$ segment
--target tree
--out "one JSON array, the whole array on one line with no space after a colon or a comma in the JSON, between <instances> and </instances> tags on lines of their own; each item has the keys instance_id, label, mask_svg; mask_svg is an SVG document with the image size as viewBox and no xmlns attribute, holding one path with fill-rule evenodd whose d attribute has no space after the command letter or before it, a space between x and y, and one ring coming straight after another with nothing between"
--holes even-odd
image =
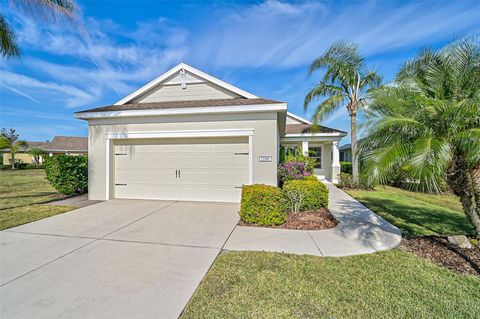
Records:
<instances>
[{"instance_id":1,"label":"tree","mask_svg":"<svg viewBox=\"0 0 480 319\"><path fill-rule=\"evenodd\" d=\"M360 55L356 44L340 41L335 43L319 57L313 61L308 70L309 75L320 69L324 69L325 71L321 79L307 94L304 101L304 108L307 109L311 102L320 98L325 98L321 103L316 106L313 121L316 124L328 116L340 106L344 104L350 117L351 131L352 172L354 184L358 184L357 128L356 119L358 112L362 110L365 106L373 89L379 86L381 82L381 78L373 69L367 69L364 58Z\"/></svg>"},{"instance_id":2,"label":"tree","mask_svg":"<svg viewBox=\"0 0 480 319\"><path fill-rule=\"evenodd\" d=\"M40 163L41 158L46 156L47 154L46 152L38 148L35 148L31 149L27 152L30 154L34 157L35 164L37 165L41 164Z\"/></svg>"},{"instance_id":3,"label":"tree","mask_svg":"<svg viewBox=\"0 0 480 319\"><path fill-rule=\"evenodd\" d=\"M55 20L59 15L71 19L74 15L74 0L11 0L10 2L13 7L20 8L29 15L40 17L44 20L48 18ZM4 15L0 14L0 51L3 57L20 57L21 51L17 44L15 34L6 19Z\"/></svg>"},{"instance_id":4,"label":"tree","mask_svg":"<svg viewBox=\"0 0 480 319\"><path fill-rule=\"evenodd\" d=\"M365 162L365 169L370 181L385 183L400 170L408 182L407 186L412 189L439 193L445 183L459 197L466 215L476 229L477 236L480 240L480 47L478 41L462 39L439 50L424 49L413 59L407 62L401 69L396 79L395 85L380 89L374 94L371 106L372 114L367 125L368 136L362 146L361 155Z\"/></svg>"},{"instance_id":5,"label":"tree","mask_svg":"<svg viewBox=\"0 0 480 319\"><path fill-rule=\"evenodd\" d=\"M3 127L0 134L0 149L6 149L8 148L11 155L11 168L15 170L15 155L18 151L20 147L28 147L28 143L27 142L23 140L18 140L19 136L14 129L7 130Z\"/></svg>"}]
</instances>

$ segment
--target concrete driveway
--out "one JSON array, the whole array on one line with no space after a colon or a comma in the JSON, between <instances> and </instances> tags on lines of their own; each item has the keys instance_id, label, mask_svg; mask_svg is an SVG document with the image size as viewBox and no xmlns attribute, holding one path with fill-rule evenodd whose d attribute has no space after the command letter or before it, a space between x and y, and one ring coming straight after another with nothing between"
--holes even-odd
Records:
<instances>
[{"instance_id":1,"label":"concrete driveway","mask_svg":"<svg viewBox=\"0 0 480 319\"><path fill-rule=\"evenodd\" d=\"M238 204L222 203L178 202L132 200L116 200L104 202L0 232L0 318L177 318L222 248L238 221Z\"/></svg>"}]
</instances>

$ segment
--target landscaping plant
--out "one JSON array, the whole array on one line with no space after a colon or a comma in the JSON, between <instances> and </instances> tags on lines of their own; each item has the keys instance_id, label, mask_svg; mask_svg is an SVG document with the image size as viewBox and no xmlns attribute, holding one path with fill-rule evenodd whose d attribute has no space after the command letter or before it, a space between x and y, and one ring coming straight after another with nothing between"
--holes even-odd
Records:
<instances>
[{"instance_id":1,"label":"landscaping plant","mask_svg":"<svg viewBox=\"0 0 480 319\"><path fill-rule=\"evenodd\" d=\"M305 162L291 161L293 162L286 162L279 165L278 170L278 177L280 185L282 185L287 181L291 180L302 179L308 176L312 175L313 169L308 166Z\"/></svg>"},{"instance_id":2,"label":"landscaping plant","mask_svg":"<svg viewBox=\"0 0 480 319\"><path fill-rule=\"evenodd\" d=\"M274 186L259 184L255 184L253 185L244 185L242 188L241 205L239 213L242 220L247 223L269 226L283 224L286 220L287 202L284 194L280 188Z\"/></svg>"},{"instance_id":3,"label":"landscaping plant","mask_svg":"<svg viewBox=\"0 0 480 319\"><path fill-rule=\"evenodd\" d=\"M323 207L328 207L328 189L325 184L316 179L293 180L287 181L283 186L283 190L290 203L292 212L297 213L301 211L312 210L319 209Z\"/></svg>"},{"instance_id":4,"label":"landscaping plant","mask_svg":"<svg viewBox=\"0 0 480 319\"><path fill-rule=\"evenodd\" d=\"M15 154L18 152L19 148L24 147L24 148L28 147L28 143L23 140L19 140L19 135L17 134L15 129L10 128L9 130L2 128L0 135L0 149L9 149L11 160L11 169L16 169L15 162Z\"/></svg>"},{"instance_id":5,"label":"landscaping plant","mask_svg":"<svg viewBox=\"0 0 480 319\"><path fill-rule=\"evenodd\" d=\"M307 109L311 102L320 98L326 98L316 108L313 118L314 125L334 112L340 106L345 105L350 116L351 130L351 141L352 165L353 182L358 183L359 175L356 133L357 129L356 118L358 112L364 109L373 89L379 86L381 82L381 78L374 70L368 69L363 58L358 51L358 47L356 44L340 41L335 43L322 55L313 61L308 70L309 75L320 69L324 69L325 71L321 79L307 94L304 101L304 108Z\"/></svg>"},{"instance_id":6,"label":"landscaping plant","mask_svg":"<svg viewBox=\"0 0 480 319\"><path fill-rule=\"evenodd\" d=\"M82 194L88 192L88 160L86 156L75 156L61 155L59 156L48 157L45 162L46 173L48 180L57 191L63 194L69 195Z\"/></svg>"},{"instance_id":7,"label":"landscaping plant","mask_svg":"<svg viewBox=\"0 0 480 319\"><path fill-rule=\"evenodd\" d=\"M477 237L480 238L480 48L478 40L461 40L439 50L423 49L418 56L404 65L397 76L395 84L379 89L374 95L370 108L372 112L367 128L368 133L361 150L365 165L365 172L370 182L378 181L384 184L400 169L411 182L408 186L410 189L439 193L445 182L459 198L465 213L476 229Z\"/></svg>"}]
</instances>

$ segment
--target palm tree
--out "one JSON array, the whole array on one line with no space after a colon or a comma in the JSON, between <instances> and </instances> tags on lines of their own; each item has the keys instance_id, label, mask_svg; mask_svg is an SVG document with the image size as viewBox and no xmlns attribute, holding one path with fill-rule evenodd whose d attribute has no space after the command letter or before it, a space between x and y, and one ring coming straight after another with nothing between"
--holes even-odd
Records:
<instances>
[{"instance_id":1,"label":"palm tree","mask_svg":"<svg viewBox=\"0 0 480 319\"><path fill-rule=\"evenodd\" d=\"M477 236L480 240L480 47L478 41L470 39L456 42L440 50L423 49L418 56L404 65L397 76L395 85L380 89L374 94L371 109L374 113L368 123L368 136L362 144L361 156L365 161L365 168L370 182L377 181L385 184L400 169L407 180L406 186L418 190L439 193L445 183L459 197L465 213L476 229Z\"/></svg>"},{"instance_id":2,"label":"palm tree","mask_svg":"<svg viewBox=\"0 0 480 319\"><path fill-rule=\"evenodd\" d=\"M304 101L304 108L307 109L311 102L320 98L326 98L317 105L313 118L314 125L329 115L340 106L345 105L350 117L351 131L352 172L354 184L358 183L357 129L356 119L358 112L362 110L366 105L372 90L380 85L381 81L381 77L372 69L367 69L364 58L360 55L356 44L340 41L335 43L319 57L313 61L308 70L309 75L320 69L325 69L324 75L321 79L307 94Z\"/></svg>"},{"instance_id":3,"label":"palm tree","mask_svg":"<svg viewBox=\"0 0 480 319\"><path fill-rule=\"evenodd\" d=\"M37 148L33 148L28 151L29 154L33 156L34 161L36 165L40 165L40 162L43 157L44 159L47 154L46 152L41 149Z\"/></svg>"},{"instance_id":4,"label":"palm tree","mask_svg":"<svg viewBox=\"0 0 480 319\"><path fill-rule=\"evenodd\" d=\"M10 0L11 7L21 8L24 12L37 17L56 19L58 15L73 19L74 7L74 0ZM0 51L3 57L19 57L21 52L16 42L15 34L8 23L4 15L0 14Z\"/></svg>"},{"instance_id":5,"label":"palm tree","mask_svg":"<svg viewBox=\"0 0 480 319\"><path fill-rule=\"evenodd\" d=\"M15 170L15 155L18 151L20 147L28 147L28 143L26 141L17 139L19 136L14 129L10 129L8 132L4 127L1 131L0 136L0 149L6 149L8 148L11 155L11 168Z\"/></svg>"}]
</instances>

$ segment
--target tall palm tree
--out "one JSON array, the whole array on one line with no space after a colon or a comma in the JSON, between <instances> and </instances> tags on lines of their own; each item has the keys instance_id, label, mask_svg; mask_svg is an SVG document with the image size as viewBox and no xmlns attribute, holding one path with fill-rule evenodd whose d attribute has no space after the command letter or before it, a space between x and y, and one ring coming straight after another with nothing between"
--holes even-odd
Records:
<instances>
[{"instance_id":1,"label":"tall palm tree","mask_svg":"<svg viewBox=\"0 0 480 319\"><path fill-rule=\"evenodd\" d=\"M21 9L26 13L33 16L49 19L56 19L58 15L73 19L74 9L74 0L9 0L12 7ZM0 14L0 52L5 57L16 57L20 56L21 51L16 41L15 34L6 19L4 15Z\"/></svg>"},{"instance_id":2,"label":"tall palm tree","mask_svg":"<svg viewBox=\"0 0 480 319\"><path fill-rule=\"evenodd\" d=\"M7 131L4 127L1 131L0 136L0 149L9 149L9 150L11 157L11 168L15 170L15 155L18 151L20 147L28 147L28 143L27 142L23 140L19 140L19 136L13 128Z\"/></svg>"},{"instance_id":3,"label":"tall palm tree","mask_svg":"<svg viewBox=\"0 0 480 319\"><path fill-rule=\"evenodd\" d=\"M354 183L358 183L357 129L357 125L356 120L358 112L362 110L365 106L372 90L380 85L381 81L381 77L373 70L367 68L365 60L358 51L357 44L340 41L335 43L319 57L313 61L308 70L309 75L320 69L324 69L325 71L321 79L307 94L304 101L304 108L307 109L311 102L320 98L325 98L316 107L313 119L315 124L327 117L340 106L345 106L350 117L351 133L352 172Z\"/></svg>"},{"instance_id":4,"label":"tall palm tree","mask_svg":"<svg viewBox=\"0 0 480 319\"><path fill-rule=\"evenodd\" d=\"M480 47L478 41L469 39L456 42L440 50L423 49L418 56L404 65L398 74L395 85L380 89L374 95L371 107L373 114L368 123L368 136L362 144L361 154L365 161L366 171L370 181L387 182L398 170L402 170L410 188L432 192L439 192L446 183L459 198L465 213L476 229L477 236L480 240Z\"/></svg>"}]
</instances>

